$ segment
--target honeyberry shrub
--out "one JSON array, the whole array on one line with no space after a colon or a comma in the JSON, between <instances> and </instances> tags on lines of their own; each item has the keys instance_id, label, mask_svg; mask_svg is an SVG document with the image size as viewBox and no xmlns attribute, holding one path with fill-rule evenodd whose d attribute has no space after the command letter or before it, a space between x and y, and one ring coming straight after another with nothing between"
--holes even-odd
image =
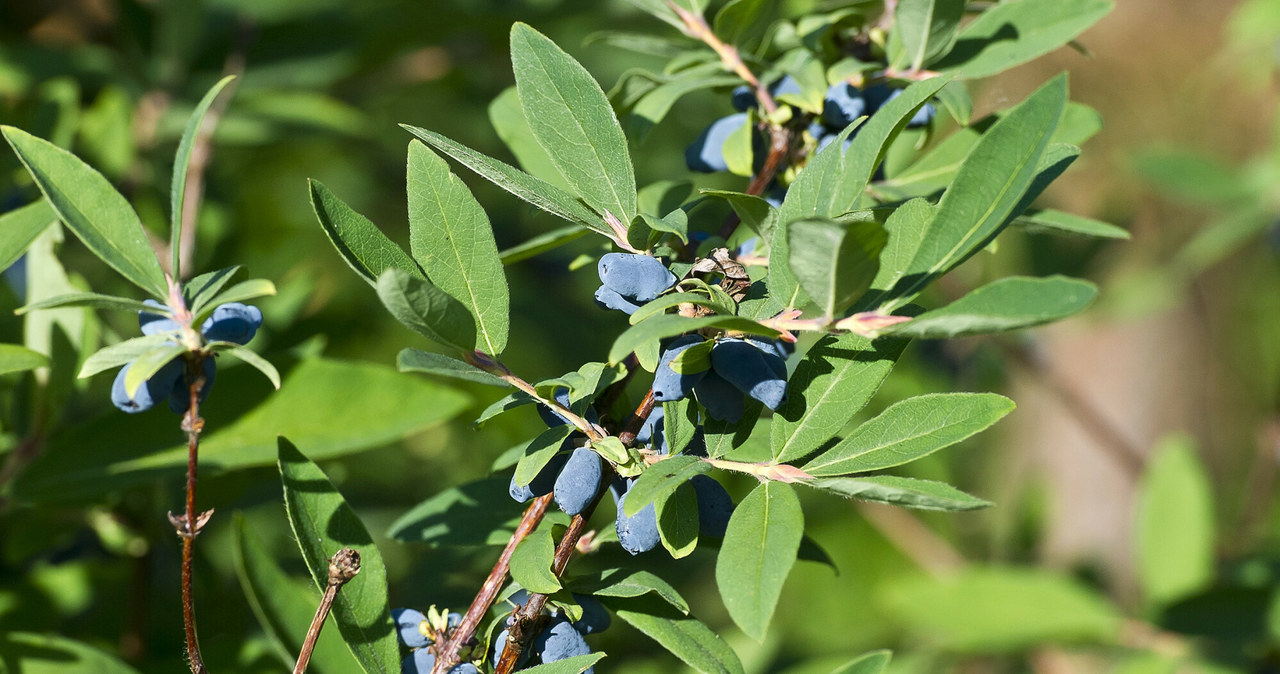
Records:
<instances>
[{"instance_id":1,"label":"honeyberry shrub","mask_svg":"<svg viewBox=\"0 0 1280 674\"><path fill-rule=\"evenodd\" d=\"M533 404L546 427L495 460L493 477L448 491L405 513L389 530L393 539L438 545L506 541L498 560L467 610L400 606L374 594L335 605L336 620L365 671L590 671L600 659L589 637L619 618L700 672L746 671L729 643L699 621L672 582L640 566L648 555L684 558L700 547L716 550L715 581L727 614L749 638L765 638L787 575L798 557L818 554L806 542L799 490L928 510L965 511L991 505L948 484L884 473L977 434L1011 411L1013 402L996 394L957 392L906 398L853 428L847 425L881 386L908 341L1004 332L1057 320L1084 310L1097 292L1090 283L1064 277L999 279L945 304L924 293L934 281L993 244L1009 226L1120 239L1124 232L1105 223L1033 207L1034 200L1079 156L1078 144L1098 129L1094 112L1068 100L1066 77L1059 75L1010 108L973 121L965 82L1003 71L1070 42L1111 8L1110 2L1018 0L970 9L962 2L832 3L823 13L790 16L774 3L636 2L676 31L665 36L612 33L605 40L670 57L662 72L629 71L608 95L580 63L535 28L518 22L510 31L514 86L495 101L494 125L519 161L519 168L426 128L407 125L408 252L318 181L309 185L316 216L337 250L395 318L440 348L401 350L400 370L515 389L481 413L476 425ZM598 273L597 305L629 316L605 359L532 382L501 362L509 338L509 295L490 220L445 157L568 224L516 248L529 256L586 235L601 237L598 255L580 262ZM669 180L637 187L633 162L641 143L683 94L706 88L739 112L713 119L685 152L689 170L740 175L740 191L699 187L696 180ZM336 492L315 496L324 474L282 441L281 467L291 519L317 582L343 528L316 514L343 510ZM718 478L734 474L754 476L757 486L735 503ZM849 661L837 671L883 671L890 657L881 651ZM488 502L505 497L526 505L519 516ZM636 560L593 554L616 544ZM307 496L338 505L308 508Z\"/></svg>"}]
</instances>

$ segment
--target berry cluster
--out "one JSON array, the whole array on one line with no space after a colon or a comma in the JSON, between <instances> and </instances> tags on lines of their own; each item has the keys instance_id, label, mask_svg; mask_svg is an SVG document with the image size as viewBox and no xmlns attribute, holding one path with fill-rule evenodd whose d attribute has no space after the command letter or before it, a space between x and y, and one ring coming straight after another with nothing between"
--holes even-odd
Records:
<instances>
[{"instance_id":1,"label":"berry cluster","mask_svg":"<svg viewBox=\"0 0 1280 674\"><path fill-rule=\"evenodd\" d=\"M545 664L592 653L583 636L602 632L610 626L611 618L605 607L592 597L573 593L574 600L583 611L579 620L573 621L553 607L543 610L549 621L531 642L531 648L523 653L516 668L524 667L532 659ZM505 627L493 641L492 664L496 668L509 637L509 627L514 623L514 617L508 617ZM528 602L528 594L520 589L508 601L518 605ZM583 674L594 673L594 668L587 668Z\"/></svg>"},{"instance_id":2,"label":"berry cluster","mask_svg":"<svg viewBox=\"0 0 1280 674\"><path fill-rule=\"evenodd\" d=\"M186 375L186 360L175 358L162 367L130 397L126 391L125 380L133 362L126 363L118 373L113 383L111 397L113 403L118 409L130 413L142 412L151 408L161 399L167 398L171 412L185 414L190 406L189 385ZM251 340L264 320L258 307L231 302L218 306L200 328L205 342L224 341L243 345ZM144 335L168 334L174 342L179 342L180 325L168 316L147 312L139 312L139 326ZM203 402L211 388L216 372L216 362L211 356L203 360L204 383L199 398ZM165 308L161 303L146 299L145 304L159 308Z\"/></svg>"},{"instance_id":3,"label":"berry cluster","mask_svg":"<svg viewBox=\"0 0 1280 674\"><path fill-rule=\"evenodd\" d=\"M601 257L598 263L598 274L602 284L595 294L595 302L603 308L619 310L629 315L633 313L642 305L656 298L676 283L677 279L662 262L651 256L636 254L610 253Z\"/></svg>"},{"instance_id":4,"label":"berry cluster","mask_svg":"<svg viewBox=\"0 0 1280 674\"><path fill-rule=\"evenodd\" d=\"M829 87L824 99L823 115L813 121L807 129L817 142L819 151L835 140L841 130L860 117L872 115L884 105L901 94L901 90L892 88L882 83L873 85L863 90L845 82L839 82ZM926 102L907 123L907 128L919 128L931 123L936 113L933 105ZM851 142L852 134L845 147Z\"/></svg>"},{"instance_id":5,"label":"berry cluster","mask_svg":"<svg viewBox=\"0 0 1280 674\"><path fill-rule=\"evenodd\" d=\"M576 432L565 439L558 451L527 485L518 484L513 474L509 490L512 499L523 503L535 497L553 493L558 506L567 514L574 515L584 510L598 494L604 473L604 466L599 454L588 448L575 446L575 441L581 442L583 435ZM538 413L548 427L570 424L569 420L558 413L539 405ZM552 393L555 401L566 408L570 407L569 388L559 387ZM586 418L593 423L599 419L593 409L587 409Z\"/></svg>"},{"instance_id":6,"label":"berry cluster","mask_svg":"<svg viewBox=\"0 0 1280 674\"><path fill-rule=\"evenodd\" d=\"M653 389L655 399L662 402L678 401L692 393L713 419L737 423L745 409L744 395L755 399L775 411L786 399L786 359L789 354L790 344L754 336L718 338L710 349L707 367L700 369L684 366L678 371L671 366L682 352L707 342L701 335L685 335L668 343L660 358L655 374Z\"/></svg>"},{"instance_id":7,"label":"berry cluster","mask_svg":"<svg viewBox=\"0 0 1280 674\"><path fill-rule=\"evenodd\" d=\"M430 674L435 662L435 655L429 647L439 638L458 626L462 620L461 614L454 612L438 615L433 606L432 618L414 609L396 609L392 611L392 616L400 643L411 650L410 654L403 660L401 670L402 674ZM478 668L473 663L465 662L454 666L449 670L449 674L479 674Z\"/></svg>"}]
</instances>

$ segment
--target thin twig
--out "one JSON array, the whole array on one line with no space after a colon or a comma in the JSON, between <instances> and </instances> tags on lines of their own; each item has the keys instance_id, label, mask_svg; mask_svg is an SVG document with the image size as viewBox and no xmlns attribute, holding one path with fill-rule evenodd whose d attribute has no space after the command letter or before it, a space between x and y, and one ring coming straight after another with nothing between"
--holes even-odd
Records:
<instances>
[{"instance_id":1,"label":"thin twig","mask_svg":"<svg viewBox=\"0 0 1280 674\"><path fill-rule=\"evenodd\" d=\"M704 17L688 10L668 0L667 4L680 18L685 25L685 33L704 42L715 51L726 68L736 74L754 88L756 96L762 108L770 115L777 111L777 103L759 79L744 63L736 47L726 44L718 37L707 23Z\"/></svg>"},{"instance_id":2,"label":"thin twig","mask_svg":"<svg viewBox=\"0 0 1280 674\"><path fill-rule=\"evenodd\" d=\"M541 522L553 497L551 493L535 498L525 511L520 522L458 626L452 631L447 639L436 645L436 660L432 672L442 674L457 664L459 648L471 640L481 620L492 606L507 577L511 557L515 549Z\"/></svg>"},{"instance_id":3,"label":"thin twig","mask_svg":"<svg viewBox=\"0 0 1280 674\"><path fill-rule=\"evenodd\" d=\"M192 585L193 581L194 541L213 513L213 509L197 515L195 511L199 438L205 421L199 416L200 393L205 383L203 372L203 354L197 354L187 360L187 376L189 383L189 407L181 425L188 437L188 453L185 510L184 515L176 516L169 512L169 518L182 542L182 577L181 581L184 627L189 665L193 674L206 674L207 670L202 660L197 638Z\"/></svg>"},{"instance_id":4,"label":"thin twig","mask_svg":"<svg viewBox=\"0 0 1280 674\"><path fill-rule=\"evenodd\" d=\"M341 587L357 575L360 570L361 559L358 551L351 548L342 548L330 559L328 580L326 588L299 653L293 674L304 674L307 668L322 628Z\"/></svg>"}]
</instances>

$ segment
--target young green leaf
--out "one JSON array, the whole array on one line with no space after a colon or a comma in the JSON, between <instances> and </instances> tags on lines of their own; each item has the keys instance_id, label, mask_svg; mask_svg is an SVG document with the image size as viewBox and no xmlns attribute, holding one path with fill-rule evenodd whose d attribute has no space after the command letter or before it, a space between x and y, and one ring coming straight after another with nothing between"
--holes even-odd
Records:
<instances>
[{"instance_id":1,"label":"young green leaf","mask_svg":"<svg viewBox=\"0 0 1280 674\"><path fill-rule=\"evenodd\" d=\"M281 386L281 381L279 373L271 363L254 351L242 345L229 342L212 342L210 347L225 347L217 350L228 354L255 368L267 378L278 391Z\"/></svg>"},{"instance_id":2,"label":"young green leaf","mask_svg":"<svg viewBox=\"0 0 1280 674\"><path fill-rule=\"evenodd\" d=\"M361 566L359 573L344 586L334 602L332 615L344 640L367 674L394 674L400 671L399 652L387 598L386 570L379 552L363 524L323 471L307 458L284 437L279 437L278 464L283 483L285 503L291 526L305 562L317 586L322 589L328 585L329 559L344 547L351 547L360 554Z\"/></svg>"},{"instance_id":3,"label":"young green leaf","mask_svg":"<svg viewBox=\"0 0 1280 674\"><path fill-rule=\"evenodd\" d=\"M187 351L184 345L170 341L166 342L147 351L134 359L125 377L124 385L127 395L131 398L135 397L139 388L163 367L176 358Z\"/></svg>"},{"instance_id":4,"label":"young green leaf","mask_svg":"<svg viewBox=\"0 0 1280 674\"><path fill-rule=\"evenodd\" d=\"M397 368L402 372L418 372L505 388L511 386L506 381L465 362L445 355L412 348L407 348L400 351L397 358Z\"/></svg>"},{"instance_id":5,"label":"young green leaf","mask_svg":"<svg viewBox=\"0 0 1280 674\"><path fill-rule=\"evenodd\" d=\"M202 312L209 303L241 269L240 264L228 267L199 275L186 282L183 289L188 303L188 309L194 313ZM154 306L151 311L155 311Z\"/></svg>"},{"instance_id":6,"label":"young green leaf","mask_svg":"<svg viewBox=\"0 0 1280 674\"><path fill-rule=\"evenodd\" d=\"M635 179L626 140L612 107L600 86L582 66L545 36L526 24L516 23L512 28L510 38L513 69L522 109L533 134L567 182L586 203L602 214L608 212L624 223L630 223L637 214Z\"/></svg>"},{"instance_id":7,"label":"young green leaf","mask_svg":"<svg viewBox=\"0 0 1280 674\"><path fill-rule=\"evenodd\" d=\"M354 271L372 285L376 286L379 276L387 269L393 267L425 280L426 276L421 269L403 249L392 241L372 222L349 206L318 181L309 179L310 196L313 209L324 231L341 256Z\"/></svg>"},{"instance_id":8,"label":"young green leaf","mask_svg":"<svg viewBox=\"0 0 1280 674\"><path fill-rule=\"evenodd\" d=\"M517 466L513 479L514 483L518 485L528 485L545 465L550 461L559 450L565 439L576 430L570 423L552 427L544 431L528 443L525 449L524 454Z\"/></svg>"},{"instance_id":9,"label":"young green leaf","mask_svg":"<svg viewBox=\"0 0 1280 674\"><path fill-rule=\"evenodd\" d=\"M219 293L210 299L197 311L193 310L194 314L193 324L198 325L211 315L218 306L232 302L242 302L266 296L271 296L277 293L274 283L264 279L250 279L239 283Z\"/></svg>"},{"instance_id":10,"label":"young green leaf","mask_svg":"<svg viewBox=\"0 0 1280 674\"><path fill-rule=\"evenodd\" d=\"M932 66L935 71L952 72L965 79L981 79L1009 69L1052 51L1066 44L1111 11L1115 4L1109 0L1006 0L986 10L960 32L955 49Z\"/></svg>"},{"instance_id":11,"label":"young green leaf","mask_svg":"<svg viewBox=\"0 0 1280 674\"><path fill-rule=\"evenodd\" d=\"M507 283L488 217L467 187L450 171L447 163L422 143L410 142L407 174L411 253L437 287L463 304L474 316L477 348L493 356L499 355L507 343L509 299Z\"/></svg>"},{"instance_id":12,"label":"young green leaf","mask_svg":"<svg viewBox=\"0 0 1280 674\"><path fill-rule=\"evenodd\" d=\"M697 548L700 525L697 495L692 485L686 481L678 485L675 491L656 502L656 513L660 538L663 545L675 559L686 557Z\"/></svg>"},{"instance_id":13,"label":"young green leaf","mask_svg":"<svg viewBox=\"0 0 1280 674\"><path fill-rule=\"evenodd\" d=\"M918 70L949 51L955 42L956 32L965 10L965 0L900 0L895 12L895 28L903 46L906 65L913 70Z\"/></svg>"},{"instance_id":14,"label":"young green leaf","mask_svg":"<svg viewBox=\"0 0 1280 674\"><path fill-rule=\"evenodd\" d=\"M987 428L1014 409L1013 401L999 395L988 393L943 393L918 396L897 402L876 417L862 424L840 443L803 466L805 472L818 477L867 472L908 463L968 438Z\"/></svg>"},{"instance_id":15,"label":"young green leaf","mask_svg":"<svg viewBox=\"0 0 1280 674\"><path fill-rule=\"evenodd\" d=\"M1215 560L1214 504L1211 484L1189 438L1175 436L1162 441L1147 465L1139 490L1136 530L1136 547L1139 576L1147 600L1155 606L1166 606L1204 587L1213 580Z\"/></svg>"},{"instance_id":16,"label":"young green leaf","mask_svg":"<svg viewBox=\"0 0 1280 674\"><path fill-rule=\"evenodd\" d=\"M709 464L697 457L689 456L671 456L671 457L650 465L636 481L627 493L624 509L626 515L633 516L645 507L662 499L694 476L707 472L710 468Z\"/></svg>"},{"instance_id":17,"label":"young green leaf","mask_svg":"<svg viewBox=\"0 0 1280 674\"><path fill-rule=\"evenodd\" d=\"M744 674L743 666L734 652L715 632L699 621L691 617L674 618L620 608L615 612L618 617L661 645L696 671L705 674Z\"/></svg>"},{"instance_id":18,"label":"young green leaf","mask_svg":"<svg viewBox=\"0 0 1280 674\"><path fill-rule=\"evenodd\" d=\"M894 366L906 345L906 340L882 339L875 342L854 334L825 336L812 346L797 366L788 383L788 398L771 419L771 446L774 462L785 463L804 457L836 435L870 400Z\"/></svg>"},{"instance_id":19,"label":"young green leaf","mask_svg":"<svg viewBox=\"0 0 1280 674\"><path fill-rule=\"evenodd\" d=\"M891 660L892 654L889 650L879 650L864 654L832 671L831 674L882 674Z\"/></svg>"},{"instance_id":20,"label":"young green leaf","mask_svg":"<svg viewBox=\"0 0 1280 674\"><path fill-rule=\"evenodd\" d=\"M93 293L72 293L53 297L26 305L15 310L15 314L22 315L37 310L65 307L87 307L132 312L162 313L164 311L134 299Z\"/></svg>"},{"instance_id":21,"label":"young green leaf","mask_svg":"<svg viewBox=\"0 0 1280 674\"><path fill-rule=\"evenodd\" d=\"M886 232L876 222L856 223L844 223L822 220L800 220L787 225L789 265L799 283L827 317L836 318L869 288L878 271L878 258L886 243Z\"/></svg>"},{"instance_id":22,"label":"young green leaf","mask_svg":"<svg viewBox=\"0 0 1280 674\"><path fill-rule=\"evenodd\" d=\"M170 242L172 275L176 278L181 278L180 261L182 223L185 206L186 182L192 151L198 135L201 131L207 112L218 95L236 76L228 75L215 84L199 102L189 118L180 141L175 159L171 185L171 231Z\"/></svg>"},{"instance_id":23,"label":"young green leaf","mask_svg":"<svg viewBox=\"0 0 1280 674\"><path fill-rule=\"evenodd\" d=\"M648 343L656 344L659 340L708 327L714 327L730 330L735 330L776 339L780 333L753 321L735 316L714 315L695 318L687 318L676 314L656 316L632 326L617 337L609 353L609 363L618 363L629 354Z\"/></svg>"},{"instance_id":24,"label":"young green leaf","mask_svg":"<svg viewBox=\"0 0 1280 674\"><path fill-rule=\"evenodd\" d=\"M167 297L167 284L164 273L147 238L140 219L126 200L103 175L72 154L44 140L11 126L0 126L0 130L60 218L85 244L92 252L134 284L156 297Z\"/></svg>"},{"instance_id":25,"label":"young green leaf","mask_svg":"<svg viewBox=\"0 0 1280 674\"><path fill-rule=\"evenodd\" d=\"M511 555L510 564L510 572L512 579L522 587L532 592L551 594L561 589L560 581L552 571L555 549L555 542L551 528L545 523L522 540Z\"/></svg>"},{"instance_id":26,"label":"young green leaf","mask_svg":"<svg viewBox=\"0 0 1280 674\"><path fill-rule=\"evenodd\" d=\"M384 271L377 284L378 296L390 313L405 326L439 344L466 352L472 351L476 344L476 321L466 306L428 281L420 279L396 268L390 268Z\"/></svg>"},{"instance_id":27,"label":"young green leaf","mask_svg":"<svg viewBox=\"0 0 1280 674\"><path fill-rule=\"evenodd\" d=\"M33 203L0 215L0 271L8 268L19 259L39 234L59 218L47 200L42 199Z\"/></svg>"},{"instance_id":28,"label":"young green leaf","mask_svg":"<svg viewBox=\"0 0 1280 674\"><path fill-rule=\"evenodd\" d=\"M889 476L870 476L861 478L843 477L818 479L804 483L809 486L849 498L925 510L964 511L980 509L992 506L990 502L975 497L944 483L927 480Z\"/></svg>"},{"instance_id":29,"label":"young green leaf","mask_svg":"<svg viewBox=\"0 0 1280 674\"><path fill-rule=\"evenodd\" d=\"M803 515L798 498L790 485L771 481L759 485L734 509L716 562L716 581L724 604L735 623L747 634L758 640L763 639L787 576L796 559L804 528Z\"/></svg>"},{"instance_id":30,"label":"young green leaf","mask_svg":"<svg viewBox=\"0 0 1280 674\"><path fill-rule=\"evenodd\" d=\"M78 378L85 378L106 370L129 362L154 349L173 343L168 335L157 334L132 338L103 348L87 358L78 374Z\"/></svg>"},{"instance_id":31,"label":"young green leaf","mask_svg":"<svg viewBox=\"0 0 1280 674\"><path fill-rule=\"evenodd\" d=\"M1052 276L1047 278L1007 277L977 289L944 307L926 312L909 321L882 330L881 334L927 339L933 339L1002 332L1038 325L1062 319L1084 310L1094 299L1098 289L1090 282L1059 276Z\"/></svg>"}]
</instances>

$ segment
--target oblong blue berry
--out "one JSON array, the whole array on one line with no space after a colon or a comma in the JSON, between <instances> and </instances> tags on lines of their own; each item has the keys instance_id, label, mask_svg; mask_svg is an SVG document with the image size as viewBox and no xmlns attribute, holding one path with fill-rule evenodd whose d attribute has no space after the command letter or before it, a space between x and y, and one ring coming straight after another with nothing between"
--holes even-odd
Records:
<instances>
[{"instance_id":1,"label":"oblong blue berry","mask_svg":"<svg viewBox=\"0 0 1280 674\"><path fill-rule=\"evenodd\" d=\"M168 316L162 313L139 312L138 320L140 329L143 334L148 336L168 332L177 332L181 327ZM165 311L169 310L164 304L152 299L147 299L142 303Z\"/></svg>"},{"instance_id":2,"label":"oblong blue berry","mask_svg":"<svg viewBox=\"0 0 1280 674\"><path fill-rule=\"evenodd\" d=\"M716 120L701 133L685 150L686 166L693 171L707 173L727 171L728 167L724 154L724 144L732 134L748 122L748 114L744 112L727 116Z\"/></svg>"},{"instance_id":3,"label":"oblong blue berry","mask_svg":"<svg viewBox=\"0 0 1280 674\"><path fill-rule=\"evenodd\" d=\"M240 344L246 344L251 340L262 323L263 317L261 311L257 307L235 302L230 302L217 307L203 324L200 330L208 341L225 341Z\"/></svg>"},{"instance_id":4,"label":"oblong blue berry","mask_svg":"<svg viewBox=\"0 0 1280 674\"><path fill-rule=\"evenodd\" d=\"M786 398L785 364L781 365L782 371L780 376L776 368L776 364L771 365L761 350L743 340L733 339L719 341L711 352L712 367L718 375L742 392L761 402L771 409L776 410Z\"/></svg>"},{"instance_id":5,"label":"oblong blue berry","mask_svg":"<svg viewBox=\"0 0 1280 674\"><path fill-rule=\"evenodd\" d=\"M744 112L757 105L757 100L753 89L747 85L741 85L732 89L731 96L731 103L735 110L740 112Z\"/></svg>"},{"instance_id":6,"label":"oblong blue berry","mask_svg":"<svg viewBox=\"0 0 1280 674\"><path fill-rule=\"evenodd\" d=\"M435 662L435 656L427 648L421 648L414 651L402 661L401 674L430 674Z\"/></svg>"},{"instance_id":7,"label":"oblong blue berry","mask_svg":"<svg viewBox=\"0 0 1280 674\"><path fill-rule=\"evenodd\" d=\"M535 497L544 495L553 491L557 476L567 460L567 454L558 453L551 459L527 485L518 485L513 474L510 485L509 493L515 501L524 503ZM568 439L562 446L563 448L572 446Z\"/></svg>"},{"instance_id":8,"label":"oblong blue berry","mask_svg":"<svg viewBox=\"0 0 1280 674\"><path fill-rule=\"evenodd\" d=\"M575 515L581 512L592 502L599 491L603 473L602 461L597 453L591 449L579 448L572 452L555 481L553 489L554 499L563 512L570 515Z\"/></svg>"},{"instance_id":9,"label":"oblong blue berry","mask_svg":"<svg viewBox=\"0 0 1280 674\"><path fill-rule=\"evenodd\" d=\"M582 617L572 625L583 635L604 632L611 624L611 617L607 609L597 600L591 596L574 593L573 597L582 610Z\"/></svg>"},{"instance_id":10,"label":"oblong blue berry","mask_svg":"<svg viewBox=\"0 0 1280 674\"><path fill-rule=\"evenodd\" d=\"M152 408L159 400L169 397L176 383L182 380L186 362L180 358L176 358L164 366L139 387L132 398L127 395L125 381L128 371L132 368L133 362L127 363L118 373L112 385L111 398L113 404L119 409L128 413L137 413Z\"/></svg>"},{"instance_id":11,"label":"oblong blue berry","mask_svg":"<svg viewBox=\"0 0 1280 674\"><path fill-rule=\"evenodd\" d=\"M698 505L700 535L716 538L723 538L734 507L732 498L720 483L707 475L697 475L689 480L695 491Z\"/></svg>"},{"instance_id":12,"label":"oblong blue berry","mask_svg":"<svg viewBox=\"0 0 1280 674\"><path fill-rule=\"evenodd\" d=\"M663 353L656 368L652 387L654 399L659 403L677 401L686 397L692 390L694 385L704 377L708 370L691 373L681 373L671 369L671 363L679 354L692 347L705 341L700 335L685 335L671 342Z\"/></svg>"},{"instance_id":13,"label":"oblong blue berry","mask_svg":"<svg viewBox=\"0 0 1280 674\"><path fill-rule=\"evenodd\" d=\"M598 275L603 285L629 301L643 303L653 300L675 284L677 279L662 262L655 258L647 255L619 253L610 253L601 257L598 263Z\"/></svg>"},{"instance_id":14,"label":"oblong blue berry","mask_svg":"<svg viewBox=\"0 0 1280 674\"><path fill-rule=\"evenodd\" d=\"M861 91L846 82L839 82L829 87L825 96L822 119L827 126L837 129L842 129L863 115L869 114L868 109L868 101Z\"/></svg>"},{"instance_id":15,"label":"oblong blue berry","mask_svg":"<svg viewBox=\"0 0 1280 674\"><path fill-rule=\"evenodd\" d=\"M615 527L620 543L624 549L633 555L648 551L657 546L660 541L654 504L649 504L634 515L627 516L624 509L626 493L622 493L617 499L617 515ZM628 492L634 484L634 480L627 480L625 488Z\"/></svg>"},{"instance_id":16,"label":"oblong blue berry","mask_svg":"<svg viewBox=\"0 0 1280 674\"><path fill-rule=\"evenodd\" d=\"M659 405L655 405L649 416L641 426L635 437L636 444L647 445L656 436L661 437L665 412L664 408Z\"/></svg>"},{"instance_id":17,"label":"oblong blue berry","mask_svg":"<svg viewBox=\"0 0 1280 674\"><path fill-rule=\"evenodd\" d=\"M694 389L697 400L706 410L711 417L718 420L734 423L740 420L745 408L742 392L724 379L713 370L695 385Z\"/></svg>"},{"instance_id":18,"label":"oblong blue berry","mask_svg":"<svg viewBox=\"0 0 1280 674\"><path fill-rule=\"evenodd\" d=\"M540 417L548 427L553 427L563 425L570 423L568 419L540 402L537 406L537 412ZM569 391L568 387L561 386L554 389L552 397L557 403L566 408L570 407Z\"/></svg>"},{"instance_id":19,"label":"oblong blue berry","mask_svg":"<svg viewBox=\"0 0 1280 674\"><path fill-rule=\"evenodd\" d=\"M591 650L581 634L562 615L553 620L549 627L534 638L532 645L534 652L538 654L542 663L546 664L578 656L590 654ZM584 672L594 672L591 667Z\"/></svg>"},{"instance_id":20,"label":"oblong blue berry","mask_svg":"<svg viewBox=\"0 0 1280 674\"><path fill-rule=\"evenodd\" d=\"M422 613L414 609L406 608L393 609L391 614L396 627L399 640L402 644L410 648L419 648L431 644L432 640L426 636L424 629L427 623L427 617Z\"/></svg>"},{"instance_id":21,"label":"oblong blue berry","mask_svg":"<svg viewBox=\"0 0 1280 674\"><path fill-rule=\"evenodd\" d=\"M177 414L185 414L190 406L190 386L185 373L185 363L183 363L182 372L172 386L168 401L170 410ZM216 377L216 360L210 356L205 358L202 365L204 378L204 383L200 391L198 399L202 404L208 396Z\"/></svg>"},{"instance_id":22,"label":"oblong blue berry","mask_svg":"<svg viewBox=\"0 0 1280 674\"><path fill-rule=\"evenodd\" d=\"M628 315L633 314L641 305L631 301L607 287L602 285L595 293L594 297L596 305L604 309L609 309L621 311Z\"/></svg>"}]
</instances>

